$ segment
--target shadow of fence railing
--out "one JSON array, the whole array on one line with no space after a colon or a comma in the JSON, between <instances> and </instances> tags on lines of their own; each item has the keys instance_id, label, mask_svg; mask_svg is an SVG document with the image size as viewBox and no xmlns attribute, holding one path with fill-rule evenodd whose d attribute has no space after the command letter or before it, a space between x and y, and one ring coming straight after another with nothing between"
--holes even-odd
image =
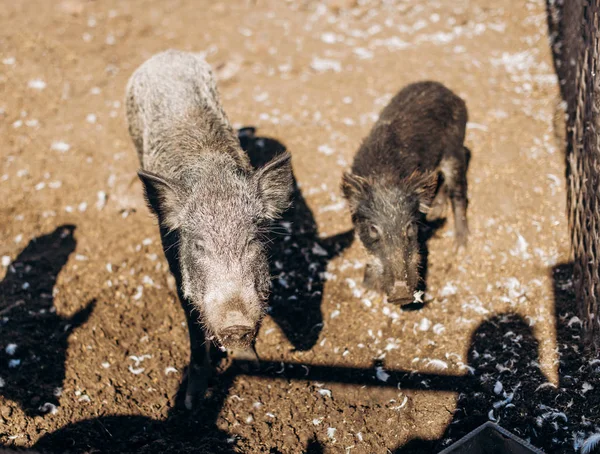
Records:
<instances>
[{"instance_id":1,"label":"shadow of fence railing","mask_svg":"<svg viewBox=\"0 0 600 454\"><path fill-rule=\"evenodd\" d=\"M459 392L471 378L467 375L445 375L422 372L407 371L400 369L385 369L383 363L375 362L372 368L360 368L341 366L312 365L304 363L268 361L260 361L260 370L251 370L251 364L244 361L236 361L232 364L241 370L238 375L286 380L301 380L350 385L357 385L378 388L393 388L405 390L426 391L450 391ZM383 369L385 379L377 378L378 367Z\"/></svg>"},{"instance_id":2,"label":"shadow of fence railing","mask_svg":"<svg viewBox=\"0 0 600 454\"><path fill-rule=\"evenodd\" d=\"M443 371L416 371L388 367L383 361L375 360L365 367L285 361L260 360L258 370L243 361L233 360L217 376L210 396L191 412L184 410L181 394L186 385L184 381L164 419L135 415L105 415L70 423L41 437L33 447L42 452L133 452L144 453L165 452L231 453L240 451L235 442L238 430L231 430L221 415L230 413L232 409L227 403L233 395L241 393L235 381L241 377L264 379L268 381L323 383L370 389L396 389L410 397L412 393L453 393L458 397L454 410L439 407L441 412L451 411L451 424L439 421L439 428L443 433L428 431L432 439L420 439L418 434L401 445L388 447L395 454L407 453L416 454L438 452L491 418L501 421L501 425L516 435L552 452L564 452L568 437L560 438L562 444L555 446L556 430L550 422L539 427L537 420L548 416L548 408L557 408L553 415L568 414L568 422L561 423L561 433L570 433L579 429L581 417L594 418L598 413L598 399L592 394L581 395L577 392L585 382L597 385L596 366L576 356L567 358L566 351L561 354L561 378L558 387L550 385L539 367L539 344L529 323L516 313L494 314L481 323L471 335L463 373L450 374ZM559 345L568 347L580 333L578 326L569 322L572 316L566 309L572 299L571 266L560 266L553 270L556 304ZM328 449L319 438L319 430L315 426L310 439L303 440L294 452L322 453ZM271 446L276 454L277 436L270 445L265 439L262 446ZM500 380L505 388L499 393L495 384ZM401 425L404 417L398 412L396 421ZM240 442L253 444L252 439Z\"/></svg>"},{"instance_id":3,"label":"shadow of fence railing","mask_svg":"<svg viewBox=\"0 0 600 454\"><path fill-rule=\"evenodd\" d=\"M365 387L398 389L403 391L452 392L458 393L476 379L472 375L445 375L416 372L399 369L386 369L382 363L376 361L372 367L363 368L329 365L316 365L298 362L260 361L260 368L252 368L255 364L235 359L219 376L210 396L191 412L184 409L181 395L186 386L183 382L173 405L164 421L143 416L119 415L108 415L72 423L41 438L32 448L42 453L99 452L173 453L178 452L218 453L230 454L238 451L232 441L237 437L219 427L218 419L236 379L240 377L260 378L290 382L297 381ZM326 446L314 436L305 446L299 446L296 452L321 453L326 452ZM438 441L433 439L427 449L431 448ZM385 371L384 379L377 376Z\"/></svg>"}]
</instances>

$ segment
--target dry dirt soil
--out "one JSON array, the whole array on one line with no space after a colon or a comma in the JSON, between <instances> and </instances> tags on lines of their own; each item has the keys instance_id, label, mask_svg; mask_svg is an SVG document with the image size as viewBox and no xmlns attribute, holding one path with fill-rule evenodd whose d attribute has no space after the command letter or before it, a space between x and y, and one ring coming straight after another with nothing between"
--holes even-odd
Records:
<instances>
[{"instance_id":1,"label":"dry dirt soil","mask_svg":"<svg viewBox=\"0 0 600 454\"><path fill-rule=\"evenodd\" d=\"M564 153L554 136L553 117L559 91L549 44L546 8L544 1L488 0L232 1L2 0L0 7L0 381L0 445L59 452L435 453L489 419L550 453L574 452L599 429L599 361L586 359L577 346L580 321L574 314L565 204ZM236 127L254 126L258 135L244 146L260 157L285 147L292 152L297 188L294 206L278 226L273 245L273 293L270 312L258 334L257 348L263 367L253 376L222 360L208 399L193 412L182 410L178 391L185 376L189 350L187 329L162 253L156 224L143 202L135 151L127 133L123 103L125 83L134 69L154 53L169 48L200 51L215 68L225 108ZM340 176L384 105L404 84L425 79L439 80L465 98L469 111L467 145L472 153L469 171L471 246L462 257L453 253L453 223L424 227L429 254L425 305L407 310L386 303L361 287L366 253L352 237L350 217L339 191Z\"/></svg>"}]
</instances>

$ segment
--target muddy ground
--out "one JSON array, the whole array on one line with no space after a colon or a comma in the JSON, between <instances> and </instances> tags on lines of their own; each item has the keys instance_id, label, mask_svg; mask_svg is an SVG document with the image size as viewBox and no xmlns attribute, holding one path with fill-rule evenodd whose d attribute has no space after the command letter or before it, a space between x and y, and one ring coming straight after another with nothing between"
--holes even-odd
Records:
<instances>
[{"instance_id":1,"label":"muddy ground","mask_svg":"<svg viewBox=\"0 0 600 454\"><path fill-rule=\"evenodd\" d=\"M388 1L136 1L33 0L2 3L0 10L0 257L0 444L59 452L435 453L488 419L494 421L548 452L573 452L599 428L599 361L589 361L577 348L579 321L574 315L565 203L564 154L554 137L553 114L559 91L548 40L546 5L541 1L490 0ZM167 47L201 51L215 68L225 108L236 127L256 126L259 138L245 145L260 156L285 147L291 151L298 187L294 206L285 216L274 239L272 308L260 331L256 347L263 362L261 372L251 377L224 362L213 384L211 397L192 414L181 409L178 393L189 357L187 331L162 253L156 224L144 205L135 173L138 165L126 128L122 96L128 76L147 57ZM472 153L469 174L471 245L464 257L453 253L452 222L429 229L426 305L403 311L361 288L365 252L351 239L349 214L338 189L340 176L385 103L403 84L424 79L439 80L466 99L470 117L466 143Z\"/></svg>"}]
</instances>

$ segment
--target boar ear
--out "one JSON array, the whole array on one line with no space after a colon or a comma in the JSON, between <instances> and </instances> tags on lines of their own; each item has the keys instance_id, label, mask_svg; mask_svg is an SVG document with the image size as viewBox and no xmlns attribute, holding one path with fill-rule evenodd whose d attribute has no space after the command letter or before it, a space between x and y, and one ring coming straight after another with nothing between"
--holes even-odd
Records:
<instances>
[{"instance_id":1,"label":"boar ear","mask_svg":"<svg viewBox=\"0 0 600 454\"><path fill-rule=\"evenodd\" d=\"M348 202L351 214L354 214L357 210L360 200L364 198L369 188L369 183L365 178L346 172L344 172L342 179L341 187L344 197Z\"/></svg>"},{"instance_id":2,"label":"boar ear","mask_svg":"<svg viewBox=\"0 0 600 454\"><path fill-rule=\"evenodd\" d=\"M181 204L179 193L176 183L154 173L143 170L139 170L138 175L143 184L145 199L150 209L158 218L160 224L170 230L175 230L180 226L179 215Z\"/></svg>"},{"instance_id":3,"label":"boar ear","mask_svg":"<svg viewBox=\"0 0 600 454\"><path fill-rule=\"evenodd\" d=\"M289 207L291 195L293 190L293 178L290 152L284 152L269 162L263 167L257 170L253 177L258 189L259 194L263 203L263 215L265 219L273 220L281 216L284 211Z\"/></svg>"},{"instance_id":4,"label":"boar ear","mask_svg":"<svg viewBox=\"0 0 600 454\"><path fill-rule=\"evenodd\" d=\"M427 172L425 173L413 173L409 178L414 186L414 191L417 195L419 199L419 211L425 214L428 212L436 191L439 177L437 172Z\"/></svg>"}]
</instances>

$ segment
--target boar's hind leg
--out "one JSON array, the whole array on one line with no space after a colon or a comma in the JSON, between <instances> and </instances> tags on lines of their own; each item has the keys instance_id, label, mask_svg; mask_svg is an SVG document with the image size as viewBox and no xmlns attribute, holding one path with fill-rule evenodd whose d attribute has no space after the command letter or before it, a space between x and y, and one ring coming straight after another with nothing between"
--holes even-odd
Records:
<instances>
[{"instance_id":1,"label":"boar's hind leg","mask_svg":"<svg viewBox=\"0 0 600 454\"><path fill-rule=\"evenodd\" d=\"M467 193L467 180L466 176L467 168L467 152L465 148L461 146L443 160L441 167L449 197L451 201L455 224L455 233L456 245L458 249L466 248L469 231L467 217L467 206L468 202Z\"/></svg>"},{"instance_id":2,"label":"boar's hind leg","mask_svg":"<svg viewBox=\"0 0 600 454\"><path fill-rule=\"evenodd\" d=\"M196 400L203 397L208 387L208 380L211 374L211 368L209 358L209 354L210 342L207 342L202 327L198 325L197 316L192 310L191 304L184 304L188 325L190 341L190 362L187 374L187 388L185 396L185 406L188 410L192 409Z\"/></svg>"}]
</instances>

